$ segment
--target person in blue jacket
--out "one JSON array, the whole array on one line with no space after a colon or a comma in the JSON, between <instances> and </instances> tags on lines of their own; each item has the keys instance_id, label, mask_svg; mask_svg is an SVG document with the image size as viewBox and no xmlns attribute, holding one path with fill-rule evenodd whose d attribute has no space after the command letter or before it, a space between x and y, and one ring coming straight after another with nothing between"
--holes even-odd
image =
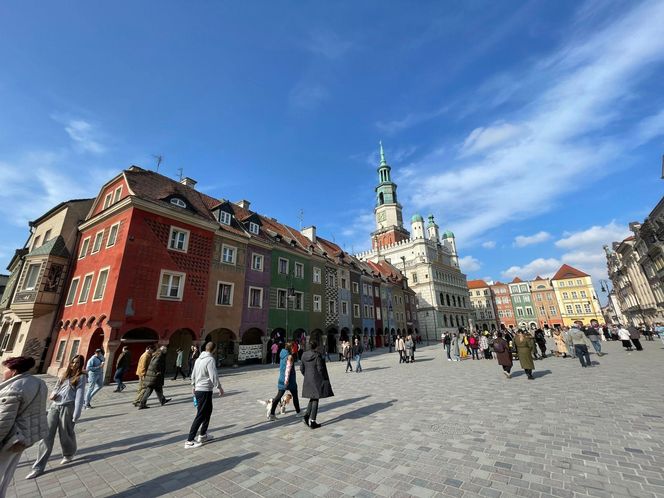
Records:
<instances>
[{"instance_id":1,"label":"person in blue jacket","mask_svg":"<svg viewBox=\"0 0 664 498\"><path fill-rule=\"evenodd\" d=\"M293 367L294 361L292 354L292 346L290 342L285 344L284 348L280 352L280 365L278 381L278 390L277 395L273 398L270 413L267 420L273 421L276 420L275 412L278 405L286 390L291 393L293 405L296 411L297 415L301 414L298 396L298 389L296 379L296 371Z\"/></svg>"}]
</instances>

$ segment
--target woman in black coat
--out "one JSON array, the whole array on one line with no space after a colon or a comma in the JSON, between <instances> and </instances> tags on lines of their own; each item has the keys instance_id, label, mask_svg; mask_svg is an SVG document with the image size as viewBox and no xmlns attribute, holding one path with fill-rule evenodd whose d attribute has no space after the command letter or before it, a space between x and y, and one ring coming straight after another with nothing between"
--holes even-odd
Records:
<instances>
[{"instance_id":1,"label":"woman in black coat","mask_svg":"<svg viewBox=\"0 0 664 498\"><path fill-rule=\"evenodd\" d=\"M511 378L511 369L513 365L512 353L507 342L504 338L503 340L503 335L501 331L499 331L496 338L493 343L493 349L496 355L499 365L501 365L503 369L503 372L507 378Z\"/></svg>"},{"instance_id":2,"label":"woman in black coat","mask_svg":"<svg viewBox=\"0 0 664 498\"><path fill-rule=\"evenodd\" d=\"M325 362L321 354L316 350L318 345L315 340L310 340L310 349L303 354L300 369L304 379L303 381L302 398L309 398L309 402L303 417L303 422L313 430L322 426L316 422L319 399L334 396L331 386Z\"/></svg>"}]
</instances>

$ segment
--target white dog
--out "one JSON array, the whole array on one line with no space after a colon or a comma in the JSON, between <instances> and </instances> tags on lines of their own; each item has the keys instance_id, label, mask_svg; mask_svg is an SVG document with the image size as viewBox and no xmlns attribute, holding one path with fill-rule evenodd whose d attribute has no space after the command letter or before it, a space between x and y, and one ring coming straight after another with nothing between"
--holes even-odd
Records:
<instances>
[{"instance_id":1,"label":"white dog","mask_svg":"<svg viewBox=\"0 0 664 498\"><path fill-rule=\"evenodd\" d=\"M286 406L291 402L292 398L291 393L286 392L282 398L279 403L279 414L285 414L286 410ZM273 399L266 400L257 400L257 402L265 407L266 411L266 417L269 418Z\"/></svg>"}]
</instances>

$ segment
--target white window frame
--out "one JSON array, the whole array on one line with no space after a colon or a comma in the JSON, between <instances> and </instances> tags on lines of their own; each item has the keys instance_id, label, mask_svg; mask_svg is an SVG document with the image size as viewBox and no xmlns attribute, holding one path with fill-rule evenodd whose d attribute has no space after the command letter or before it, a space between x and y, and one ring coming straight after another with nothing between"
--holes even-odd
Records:
<instances>
[{"instance_id":1,"label":"white window frame","mask_svg":"<svg viewBox=\"0 0 664 498\"><path fill-rule=\"evenodd\" d=\"M352 285L353 293L358 294L359 292L359 283L357 282L352 282Z\"/></svg>"},{"instance_id":2,"label":"white window frame","mask_svg":"<svg viewBox=\"0 0 664 498\"><path fill-rule=\"evenodd\" d=\"M179 198L175 197L170 200L170 204L171 204L177 207L185 209L187 208L187 205L185 201Z\"/></svg>"},{"instance_id":3,"label":"white window frame","mask_svg":"<svg viewBox=\"0 0 664 498\"><path fill-rule=\"evenodd\" d=\"M341 301L341 314L346 315L348 315L348 302L346 301Z\"/></svg>"},{"instance_id":4,"label":"white window frame","mask_svg":"<svg viewBox=\"0 0 664 498\"><path fill-rule=\"evenodd\" d=\"M121 185L114 190L112 203L114 204L118 202L119 201L122 194L122 191L123 189Z\"/></svg>"},{"instance_id":5,"label":"white window frame","mask_svg":"<svg viewBox=\"0 0 664 498\"><path fill-rule=\"evenodd\" d=\"M337 314L337 304L336 300L331 299L329 300L328 301L328 314Z\"/></svg>"},{"instance_id":6,"label":"white window frame","mask_svg":"<svg viewBox=\"0 0 664 498\"><path fill-rule=\"evenodd\" d=\"M589 303L585 303L584 306L584 310L585 314L592 314L592 309L590 304Z\"/></svg>"},{"instance_id":7,"label":"white window frame","mask_svg":"<svg viewBox=\"0 0 664 498\"><path fill-rule=\"evenodd\" d=\"M297 278L304 279L304 264L303 264L299 262L294 262L294 277Z\"/></svg>"},{"instance_id":8,"label":"white window frame","mask_svg":"<svg viewBox=\"0 0 664 498\"><path fill-rule=\"evenodd\" d=\"M379 298L380 296L380 291L379 287L374 287L374 297Z\"/></svg>"},{"instance_id":9,"label":"white window frame","mask_svg":"<svg viewBox=\"0 0 664 498\"><path fill-rule=\"evenodd\" d=\"M587 294L586 291L582 290L580 292L580 297L583 298L587 298Z\"/></svg>"},{"instance_id":10,"label":"white window frame","mask_svg":"<svg viewBox=\"0 0 664 498\"><path fill-rule=\"evenodd\" d=\"M104 210L111 206L113 197L113 193L111 192L110 192L104 197L103 210Z\"/></svg>"},{"instance_id":11,"label":"white window frame","mask_svg":"<svg viewBox=\"0 0 664 498\"><path fill-rule=\"evenodd\" d=\"M190 237L190 231L177 226L171 226L170 228L168 242L168 249L174 251L178 252L187 253L188 249L188 245ZM183 247L180 248L173 244L173 236L176 232L184 235ZM176 244L180 241L178 240L180 239L176 240Z\"/></svg>"},{"instance_id":12,"label":"white window frame","mask_svg":"<svg viewBox=\"0 0 664 498\"><path fill-rule=\"evenodd\" d=\"M353 304L353 317L356 318L360 318L361 316L361 312L360 305L358 304Z\"/></svg>"},{"instance_id":13,"label":"white window frame","mask_svg":"<svg viewBox=\"0 0 664 498\"><path fill-rule=\"evenodd\" d=\"M83 277L81 288L78 301L78 304L83 304L87 302L89 298L90 292L92 289L94 277L94 272L90 273L86 273ZM89 283L86 291L85 287L87 280Z\"/></svg>"},{"instance_id":14,"label":"white window frame","mask_svg":"<svg viewBox=\"0 0 664 498\"><path fill-rule=\"evenodd\" d=\"M575 310L576 314L581 314L583 313L582 308L583 307L579 304L575 304Z\"/></svg>"},{"instance_id":15,"label":"white window frame","mask_svg":"<svg viewBox=\"0 0 664 498\"><path fill-rule=\"evenodd\" d=\"M64 358L64 354L66 350L67 340L63 339L58 344L56 356L55 360L56 362L60 362Z\"/></svg>"},{"instance_id":16,"label":"white window frame","mask_svg":"<svg viewBox=\"0 0 664 498\"><path fill-rule=\"evenodd\" d=\"M25 273L22 290L27 291L31 291L36 290L39 286L40 282L39 277L43 263L39 262L40 263L29 263L26 268ZM28 282L28 278L30 275L30 269L36 266L36 274L34 284L30 287L27 286Z\"/></svg>"},{"instance_id":17,"label":"white window frame","mask_svg":"<svg viewBox=\"0 0 664 498\"><path fill-rule=\"evenodd\" d=\"M249 286L248 295L248 308L257 309L262 309L263 307L263 288L257 287ZM258 291L259 293L259 304L257 305L252 305L252 291Z\"/></svg>"},{"instance_id":18,"label":"white window frame","mask_svg":"<svg viewBox=\"0 0 664 498\"><path fill-rule=\"evenodd\" d=\"M33 240L32 247L31 245L31 250L32 250L36 249L39 245L41 239L41 235L36 235Z\"/></svg>"},{"instance_id":19,"label":"white window frame","mask_svg":"<svg viewBox=\"0 0 664 498\"><path fill-rule=\"evenodd\" d=\"M45 233L43 237L42 246L50 240L50 236L52 232L52 229L48 229Z\"/></svg>"},{"instance_id":20,"label":"white window frame","mask_svg":"<svg viewBox=\"0 0 664 498\"><path fill-rule=\"evenodd\" d=\"M231 265L235 265L237 260L237 247L227 244L222 244L221 253L221 263ZM232 257L229 261L225 259L225 250L228 250L232 251Z\"/></svg>"},{"instance_id":21,"label":"white window frame","mask_svg":"<svg viewBox=\"0 0 664 498\"><path fill-rule=\"evenodd\" d=\"M568 292L563 292L562 295L563 299L568 299L569 297L569 296Z\"/></svg>"},{"instance_id":22,"label":"white window frame","mask_svg":"<svg viewBox=\"0 0 664 498\"><path fill-rule=\"evenodd\" d=\"M222 281L217 281L215 305L217 306L232 307L234 298L234 283L230 282ZM220 293L220 289L221 285L226 285L230 287L230 296L229 303L219 303Z\"/></svg>"},{"instance_id":23,"label":"white window frame","mask_svg":"<svg viewBox=\"0 0 664 498\"><path fill-rule=\"evenodd\" d=\"M260 228L259 225L253 222L250 222L249 225L249 231L250 233L258 235L259 233Z\"/></svg>"},{"instance_id":24,"label":"white window frame","mask_svg":"<svg viewBox=\"0 0 664 498\"><path fill-rule=\"evenodd\" d=\"M285 289L280 288L276 289L276 306L275 304L276 309L288 309L288 291ZM280 297L283 293L284 299L284 306L280 306Z\"/></svg>"},{"instance_id":25,"label":"white window frame","mask_svg":"<svg viewBox=\"0 0 664 498\"><path fill-rule=\"evenodd\" d=\"M100 269L95 283L94 290L92 297L92 302L97 302L103 300L106 288L108 284L108 280L110 275L110 266L108 266ZM101 276L105 274L105 278L103 282L103 287L100 289ZM99 296L99 291L101 291Z\"/></svg>"},{"instance_id":26,"label":"white window frame","mask_svg":"<svg viewBox=\"0 0 664 498\"><path fill-rule=\"evenodd\" d=\"M251 269L255 271L261 271L262 273L264 266L264 256L261 254L256 253L252 253L252 264ZM255 265L258 260L261 264Z\"/></svg>"},{"instance_id":27,"label":"white window frame","mask_svg":"<svg viewBox=\"0 0 664 498\"><path fill-rule=\"evenodd\" d=\"M118 222L110 226L109 231L109 235L107 241L106 247L108 248L113 246L116 244L119 232L120 222ZM112 237L114 233L114 229L115 229L115 233L114 237Z\"/></svg>"},{"instance_id":28,"label":"white window frame","mask_svg":"<svg viewBox=\"0 0 664 498\"><path fill-rule=\"evenodd\" d=\"M69 307L73 305L76 299L76 295L78 291L78 285L81 277L74 277L71 282L65 303L65 307Z\"/></svg>"},{"instance_id":29,"label":"white window frame","mask_svg":"<svg viewBox=\"0 0 664 498\"><path fill-rule=\"evenodd\" d=\"M573 309L571 304L567 304L565 307L566 309L566 313L571 315L572 313L573 315Z\"/></svg>"},{"instance_id":30,"label":"white window frame","mask_svg":"<svg viewBox=\"0 0 664 498\"><path fill-rule=\"evenodd\" d=\"M317 267L313 267L313 282L319 284L321 283L322 279L322 275L321 268Z\"/></svg>"},{"instance_id":31,"label":"white window frame","mask_svg":"<svg viewBox=\"0 0 664 498\"><path fill-rule=\"evenodd\" d=\"M293 302L292 309L294 310L303 311L304 309L304 292L300 291L294 291L293 296ZM298 301L298 296L299 298L299 306L297 305Z\"/></svg>"},{"instance_id":32,"label":"white window frame","mask_svg":"<svg viewBox=\"0 0 664 498\"><path fill-rule=\"evenodd\" d=\"M182 301L184 292L184 288L186 277L186 273L169 270L161 270L158 285L157 300L173 301ZM167 295L162 295L161 292L162 282L165 275L174 276L180 277L180 282L178 288L178 293L175 297ZM170 291L170 284L169 289Z\"/></svg>"},{"instance_id":33,"label":"white window frame","mask_svg":"<svg viewBox=\"0 0 664 498\"><path fill-rule=\"evenodd\" d=\"M84 238L81 244L81 247L79 252L78 259L84 259L87 254L88 250L90 247L90 243L91 237L89 236L85 238Z\"/></svg>"},{"instance_id":34,"label":"white window frame","mask_svg":"<svg viewBox=\"0 0 664 498\"><path fill-rule=\"evenodd\" d=\"M381 320L381 308L379 307L375 307L375 313L376 319Z\"/></svg>"},{"instance_id":35,"label":"white window frame","mask_svg":"<svg viewBox=\"0 0 664 498\"><path fill-rule=\"evenodd\" d=\"M219 222L224 225L230 226L231 224L232 219L231 214L225 211L220 210L219 218Z\"/></svg>"},{"instance_id":36,"label":"white window frame","mask_svg":"<svg viewBox=\"0 0 664 498\"><path fill-rule=\"evenodd\" d=\"M289 269L289 260L285 258L279 257L278 260L278 273L282 275L288 275ZM285 267L285 271L282 271L282 260L286 263Z\"/></svg>"},{"instance_id":37,"label":"white window frame","mask_svg":"<svg viewBox=\"0 0 664 498\"><path fill-rule=\"evenodd\" d=\"M98 253L101 249L103 245L103 236L105 231L104 229L102 230L97 232L94 237L91 252L90 254L94 254ZM97 242L99 239L99 244L97 248ZM96 246L96 251L95 249Z\"/></svg>"},{"instance_id":38,"label":"white window frame","mask_svg":"<svg viewBox=\"0 0 664 498\"><path fill-rule=\"evenodd\" d=\"M322 310L322 299L321 295L313 295L313 311L316 312L321 312Z\"/></svg>"}]
</instances>

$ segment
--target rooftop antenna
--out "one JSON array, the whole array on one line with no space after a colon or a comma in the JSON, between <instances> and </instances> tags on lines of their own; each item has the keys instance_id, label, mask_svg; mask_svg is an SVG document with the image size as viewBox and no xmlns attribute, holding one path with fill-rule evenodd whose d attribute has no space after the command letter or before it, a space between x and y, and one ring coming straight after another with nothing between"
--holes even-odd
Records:
<instances>
[{"instance_id":1,"label":"rooftop antenna","mask_svg":"<svg viewBox=\"0 0 664 498\"><path fill-rule=\"evenodd\" d=\"M182 181L183 175L183 168L178 168L177 171L178 177L179 175L179 180Z\"/></svg>"},{"instance_id":2,"label":"rooftop antenna","mask_svg":"<svg viewBox=\"0 0 664 498\"><path fill-rule=\"evenodd\" d=\"M163 157L160 153L159 155L155 155L151 156L156 160L156 170L157 174L159 172L159 168L161 164L163 161Z\"/></svg>"},{"instance_id":3,"label":"rooftop antenna","mask_svg":"<svg viewBox=\"0 0 664 498\"><path fill-rule=\"evenodd\" d=\"M303 226L304 214L304 210L302 209L300 209L298 217L299 221L299 227L300 231L302 230Z\"/></svg>"}]
</instances>

